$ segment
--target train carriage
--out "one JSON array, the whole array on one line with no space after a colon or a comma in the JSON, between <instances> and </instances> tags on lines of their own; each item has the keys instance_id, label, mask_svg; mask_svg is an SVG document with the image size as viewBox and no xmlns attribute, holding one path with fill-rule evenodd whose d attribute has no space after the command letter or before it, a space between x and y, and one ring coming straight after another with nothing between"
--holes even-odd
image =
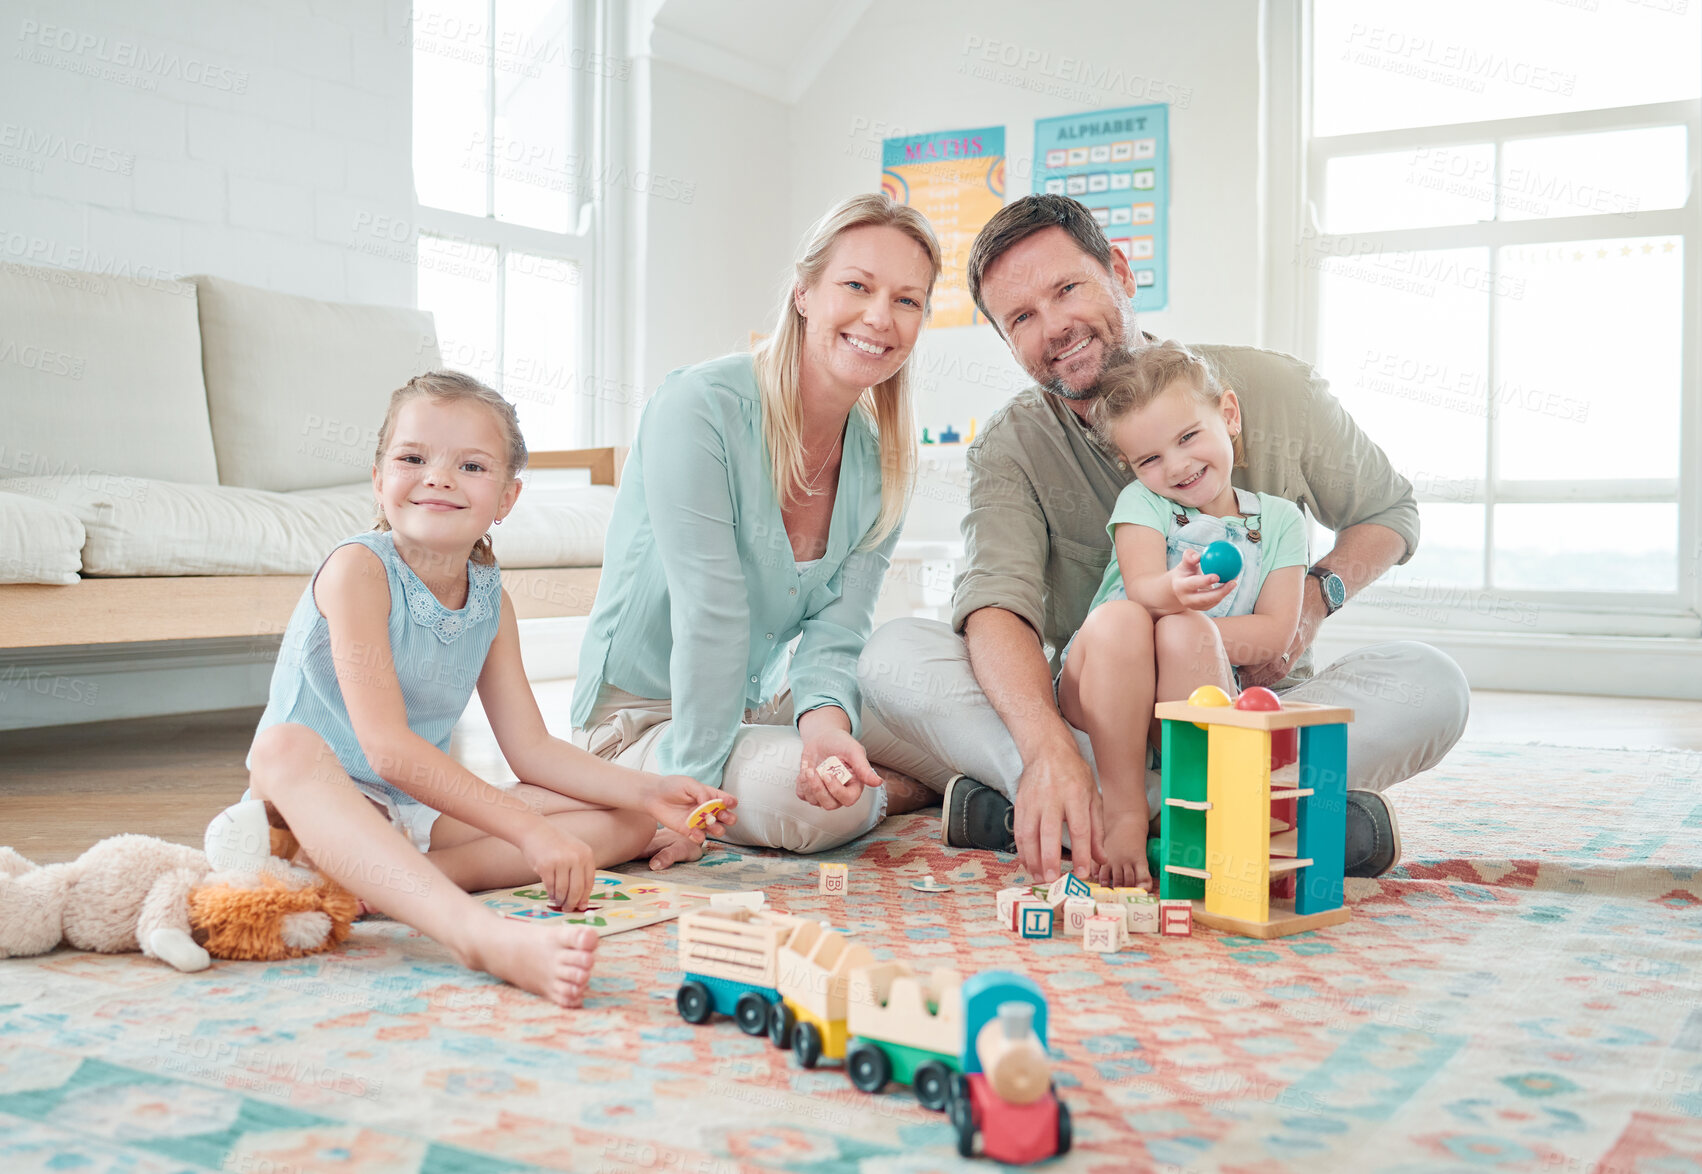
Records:
<instances>
[{"instance_id":1,"label":"train carriage","mask_svg":"<svg viewBox=\"0 0 1702 1174\"><path fill-rule=\"evenodd\" d=\"M879 1092L890 1080L911 1085L925 1108L944 1110L948 1099L950 1076L960 1070L965 1022L960 972L942 968L921 976L903 962L885 962L853 972L848 997L848 1032L852 1038L846 1053L847 1074L855 1087L869 1093Z\"/></svg>"},{"instance_id":2,"label":"train carriage","mask_svg":"<svg viewBox=\"0 0 1702 1174\"><path fill-rule=\"evenodd\" d=\"M714 1012L731 1016L746 1034L761 1035L767 1030L772 1005L779 1003L777 954L781 944L803 920L789 915L743 909L706 908L683 912L678 920L679 964L685 975L676 994L676 1008L688 1023L703 1024Z\"/></svg>"},{"instance_id":3,"label":"train carriage","mask_svg":"<svg viewBox=\"0 0 1702 1174\"><path fill-rule=\"evenodd\" d=\"M874 954L866 947L849 941L848 937L816 921L802 921L779 947L776 987L781 997L769 1011L769 1037L776 1047L792 1049L802 1068L813 1068L822 1058L843 1059L847 1044L847 1003L852 971L875 964Z\"/></svg>"}]
</instances>

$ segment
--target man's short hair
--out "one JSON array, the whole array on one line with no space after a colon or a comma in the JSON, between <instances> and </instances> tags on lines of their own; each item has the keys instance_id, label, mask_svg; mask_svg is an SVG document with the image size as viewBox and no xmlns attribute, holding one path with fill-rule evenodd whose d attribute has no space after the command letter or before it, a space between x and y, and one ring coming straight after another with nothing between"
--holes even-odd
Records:
<instances>
[{"instance_id":1,"label":"man's short hair","mask_svg":"<svg viewBox=\"0 0 1702 1174\"><path fill-rule=\"evenodd\" d=\"M1108 273L1112 271L1112 250L1106 237L1085 206L1068 196L1044 194L1025 196L1004 207L989 220L974 240L967 262L968 287L975 305L989 321L993 320L982 299L982 281L988 267L1008 250L1036 232L1052 227L1063 228L1083 251L1095 259Z\"/></svg>"}]
</instances>

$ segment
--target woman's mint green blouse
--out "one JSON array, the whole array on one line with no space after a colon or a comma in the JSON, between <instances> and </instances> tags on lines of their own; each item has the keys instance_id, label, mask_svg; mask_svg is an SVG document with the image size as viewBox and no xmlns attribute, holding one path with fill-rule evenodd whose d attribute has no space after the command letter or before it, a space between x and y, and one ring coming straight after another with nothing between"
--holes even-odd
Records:
<instances>
[{"instance_id":1,"label":"woman's mint green blouse","mask_svg":"<svg viewBox=\"0 0 1702 1174\"><path fill-rule=\"evenodd\" d=\"M875 549L857 550L881 511L879 442L862 411L850 413L825 555L799 569L772 485L752 356L733 355L673 371L646 405L610 521L601 579L582 652L572 711L573 726L584 729L605 682L640 697L672 699L673 720L658 742L660 769L718 785L745 709L766 702L790 683L796 714L835 704L848 715L854 737L861 729L857 663L871 629L873 609L898 534L896 529ZM785 648L801 635L789 665Z\"/></svg>"}]
</instances>

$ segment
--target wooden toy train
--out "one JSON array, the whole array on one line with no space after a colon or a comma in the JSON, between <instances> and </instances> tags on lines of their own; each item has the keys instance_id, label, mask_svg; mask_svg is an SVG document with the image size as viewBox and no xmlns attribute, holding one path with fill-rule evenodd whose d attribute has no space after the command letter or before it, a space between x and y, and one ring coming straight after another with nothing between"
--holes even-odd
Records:
<instances>
[{"instance_id":1,"label":"wooden toy train","mask_svg":"<svg viewBox=\"0 0 1702 1174\"><path fill-rule=\"evenodd\" d=\"M824 1059L842 1061L851 1084L864 1093L878 1093L893 1081L911 1085L924 1108L948 1112L962 1156L981 1155L1016 1165L1067 1153L1071 1143L1071 1114L1055 1093L1047 1051L1047 1003L1037 984L1022 974L989 970L966 979L950 968L920 974L903 962L878 962L870 950L818 921L770 912L713 908L686 911L679 919L679 962L684 975L675 1000L684 1020L699 1025L715 1013L731 1016L748 1035L767 1035L775 1047L790 1048L801 1067L814 1068Z\"/></svg>"}]
</instances>

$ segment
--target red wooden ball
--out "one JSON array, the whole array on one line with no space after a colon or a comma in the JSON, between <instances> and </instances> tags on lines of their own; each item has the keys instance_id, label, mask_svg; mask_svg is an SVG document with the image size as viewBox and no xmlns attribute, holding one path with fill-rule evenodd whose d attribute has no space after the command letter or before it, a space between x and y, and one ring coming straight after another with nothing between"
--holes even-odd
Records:
<instances>
[{"instance_id":1,"label":"red wooden ball","mask_svg":"<svg viewBox=\"0 0 1702 1174\"><path fill-rule=\"evenodd\" d=\"M1279 711L1282 707L1279 698L1269 688L1254 686L1243 691L1233 703L1235 709L1253 711Z\"/></svg>"}]
</instances>

